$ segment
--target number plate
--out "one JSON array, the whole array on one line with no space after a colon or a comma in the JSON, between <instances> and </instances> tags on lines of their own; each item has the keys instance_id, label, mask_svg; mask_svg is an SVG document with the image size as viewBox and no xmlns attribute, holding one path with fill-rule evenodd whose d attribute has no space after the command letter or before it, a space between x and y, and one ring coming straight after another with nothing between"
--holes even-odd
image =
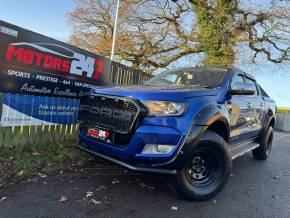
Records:
<instances>
[{"instance_id":1,"label":"number plate","mask_svg":"<svg viewBox=\"0 0 290 218\"><path fill-rule=\"evenodd\" d=\"M96 138L100 140L105 141L108 143L112 143L113 141L113 133L110 132L105 130L95 129L88 129L86 133L88 136Z\"/></svg>"}]
</instances>

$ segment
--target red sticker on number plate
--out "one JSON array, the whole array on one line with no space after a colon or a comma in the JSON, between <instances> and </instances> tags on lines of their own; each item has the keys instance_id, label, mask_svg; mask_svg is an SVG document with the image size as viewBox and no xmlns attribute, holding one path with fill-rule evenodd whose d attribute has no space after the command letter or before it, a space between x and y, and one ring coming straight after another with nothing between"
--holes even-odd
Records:
<instances>
[{"instance_id":1,"label":"red sticker on number plate","mask_svg":"<svg viewBox=\"0 0 290 218\"><path fill-rule=\"evenodd\" d=\"M92 129L88 129L87 133L88 135L93 136L97 138L106 139L109 137L109 133L108 131L100 130Z\"/></svg>"}]
</instances>

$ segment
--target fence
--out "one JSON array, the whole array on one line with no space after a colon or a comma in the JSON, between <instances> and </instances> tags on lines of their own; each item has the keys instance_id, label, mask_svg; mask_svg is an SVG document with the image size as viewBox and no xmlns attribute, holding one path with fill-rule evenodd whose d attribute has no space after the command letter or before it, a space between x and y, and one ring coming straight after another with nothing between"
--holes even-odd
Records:
<instances>
[{"instance_id":1,"label":"fence","mask_svg":"<svg viewBox=\"0 0 290 218\"><path fill-rule=\"evenodd\" d=\"M44 144L55 143L61 143L65 141L71 140L76 140L77 124L71 124L67 125L46 125L24 126L0 127L0 146L11 145L26 145L40 143ZM110 85L124 85L139 84L149 79L152 76L143 72L135 70L129 67L122 64L116 62L112 62L111 69L111 78ZM0 92L0 117L2 113L2 95Z\"/></svg>"},{"instance_id":2,"label":"fence","mask_svg":"<svg viewBox=\"0 0 290 218\"><path fill-rule=\"evenodd\" d=\"M124 85L139 84L143 82L143 81L147 81L151 76L150 74L147 74L141 71L135 70L129 67L116 62L114 62L112 63L111 72L111 85Z\"/></svg>"}]
</instances>

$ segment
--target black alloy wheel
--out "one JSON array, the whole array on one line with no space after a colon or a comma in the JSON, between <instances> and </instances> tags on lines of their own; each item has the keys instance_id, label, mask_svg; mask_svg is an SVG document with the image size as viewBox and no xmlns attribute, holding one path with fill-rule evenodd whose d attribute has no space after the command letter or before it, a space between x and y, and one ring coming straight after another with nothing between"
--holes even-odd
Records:
<instances>
[{"instance_id":1,"label":"black alloy wheel","mask_svg":"<svg viewBox=\"0 0 290 218\"><path fill-rule=\"evenodd\" d=\"M232 159L231 154L226 143L223 138L216 133L211 131L207 131L202 138L194 148L192 154L190 158L184 165L184 166L173 179L173 187L176 191L179 194L186 199L196 201L205 200L209 199L213 197L222 190L226 183L230 175L232 167Z\"/></svg>"}]
</instances>

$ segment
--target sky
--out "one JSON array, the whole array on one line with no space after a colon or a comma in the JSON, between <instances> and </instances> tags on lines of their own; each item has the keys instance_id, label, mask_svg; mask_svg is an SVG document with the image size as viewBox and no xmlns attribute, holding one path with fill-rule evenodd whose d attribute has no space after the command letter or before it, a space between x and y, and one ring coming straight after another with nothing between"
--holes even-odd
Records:
<instances>
[{"instance_id":1,"label":"sky","mask_svg":"<svg viewBox=\"0 0 290 218\"><path fill-rule=\"evenodd\" d=\"M16 25L39 33L56 39L64 42L68 41L70 33L72 32L72 28L68 21L68 13L74 10L75 4L73 0L0 0L0 20L2 20ZM290 63L281 65L277 64L273 64L265 62L262 62L257 65L249 64L240 64L237 66L245 71L253 74L261 85L276 102L279 107L290 107ZM184 58L173 65L172 67L190 66L191 60Z\"/></svg>"}]
</instances>

